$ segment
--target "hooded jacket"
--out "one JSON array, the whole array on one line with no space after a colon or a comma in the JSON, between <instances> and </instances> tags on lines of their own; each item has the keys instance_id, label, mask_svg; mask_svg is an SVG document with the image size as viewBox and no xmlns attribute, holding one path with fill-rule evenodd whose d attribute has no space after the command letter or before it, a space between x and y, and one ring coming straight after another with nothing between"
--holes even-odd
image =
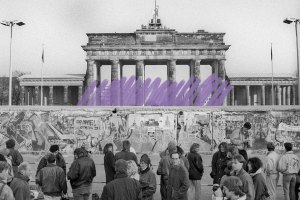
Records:
<instances>
[{"instance_id":1,"label":"hooded jacket","mask_svg":"<svg viewBox=\"0 0 300 200\"><path fill-rule=\"evenodd\" d=\"M29 184L29 177L27 176L25 176L18 172L15 176L15 177L10 184L10 186L13 192L13 194L16 200L31 200Z\"/></svg>"}]
</instances>

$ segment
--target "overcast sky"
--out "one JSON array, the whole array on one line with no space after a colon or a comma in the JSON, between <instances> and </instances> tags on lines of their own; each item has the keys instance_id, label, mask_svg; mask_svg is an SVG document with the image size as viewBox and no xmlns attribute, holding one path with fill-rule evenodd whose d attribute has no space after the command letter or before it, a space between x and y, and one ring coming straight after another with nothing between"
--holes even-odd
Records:
<instances>
[{"instance_id":1,"label":"overcast sky","mask_svg":"<svg viewBox=\"0 0 300 200\"><path fill-rule=\"evenodd\" d=\"M0 20L19 20L25 22L26 26L14 27L13 38L13 68L35 74L40 74L42 63L41 59L42 49L42 44L45 44L45 55L44 74L85 73L86 69L85 53L80 46L88 43L86 33L133 32L143 24L147 24L153 15L154 5L154 0L25 0L0 0ZM274 73L296 73L296 55L295 32L294 24L287 25L283 23L283 19L287 17L300 18L300 0L157 0L159 7L159 15L163 24L180 32L196 32L199 28L209 32L225 32L225 43L231 46L226 55L226 69L228 73L271 73L270 50L270 44L273 43ZM8 75L9 65L9 42L10 32L8 27L0 26L0 75ZM185 71L178 76L188 76L187 67L182 67ZM125 70L127 75L134 72L133 67ZM154 68L146 68L146 73L150 73ZM162 76L167 76L165 71Z\"/></svg>"}]
</instances>

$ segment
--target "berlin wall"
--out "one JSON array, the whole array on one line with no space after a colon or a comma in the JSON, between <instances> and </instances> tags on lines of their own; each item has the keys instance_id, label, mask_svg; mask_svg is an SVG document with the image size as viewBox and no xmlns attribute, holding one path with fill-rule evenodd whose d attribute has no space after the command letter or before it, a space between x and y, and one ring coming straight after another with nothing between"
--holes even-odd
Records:
<instances>
[{"instance_id":1,"label":"berlin wall","mask_svg":"<svg viewBox=\"0 0 300 200\"><path fill-rule=\"evenodd\" d=\"M129 140L136 152L158 152L165 149L169 141L176 140L185 151L189 151L190 145L195 142L199 143L202 151L210 152L217 148L218 144L223 141L229 141L229 136L234 130L238 129L247 121L252 124L253 135L250 136L251 140L251 150L256 151L264 150L267 142L271 141L275 143L277 149L283 149L283 142L289 142L293 143L295 149L300 149L300 107L283 106L277 107L203 107L117 107L117 113L112 112L116 107L30 107L20 106L16 107L0 107L0 146L5 145L5 141L9 138L14 138L17 142L17 146L21 152L43 151L48 150L51 144L59 144L63 153L72 153L74 148L84 145L95 153L99 153L106 143L113 143L117 151L121 150L123 140Z\"/></svg>"}]
</instances>

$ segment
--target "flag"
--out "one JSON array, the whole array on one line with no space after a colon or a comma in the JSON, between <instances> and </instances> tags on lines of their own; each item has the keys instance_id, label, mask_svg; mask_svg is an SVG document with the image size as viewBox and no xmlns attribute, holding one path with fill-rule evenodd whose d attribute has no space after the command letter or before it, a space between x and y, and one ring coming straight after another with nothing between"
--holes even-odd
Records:
<instances>
[{"instance_id":1,"label":"flag","mask_svg":"<svg viewBox=\"0 0 300 200\"><path fill-rule=\"evenodd\" d=\"M42 61L44 64L44 49L43 47L42 56Z\"/></svg>"},{"instance_id":2,"label":"flag","mask_svg":"<svg viewBox=\"0 0 300 200\"><path fill-rule=\"evenodd\" d=\"M273 59L272 46L272 42L271 45L271 61Z\"/></svg>"}]
</instances>

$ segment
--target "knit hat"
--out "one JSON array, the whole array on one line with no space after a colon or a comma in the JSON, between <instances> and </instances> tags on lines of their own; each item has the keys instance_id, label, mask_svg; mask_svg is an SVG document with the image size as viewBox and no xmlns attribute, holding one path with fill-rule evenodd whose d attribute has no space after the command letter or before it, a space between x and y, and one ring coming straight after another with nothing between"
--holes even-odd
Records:
<instances>
[{"instance_id":1,"label":"knit hat","mask_svg":"<svg viewBox=\"0 0 300 200\"><path fill-rule=\"evenodd\" d=\"M147 164L148 165L152 164L151 163L151 161L147 154L143 154L140 159L140 162L143 162Z\"/></svg>"},{"instance_id":2,"label":"knit hat","mask_svg":"<svg viewBox=\"0 0 300 200\"><path fill-rule=\"evenodd\" d=\"M174 152L177 152L177 147L175 141L170 141L168 145L168 149L170 155L171 154Z\"/></svg>"},{"instance_id":3,"label":"knit hat","mask_svg":"<svg viewBox=\"0 0 300 200\"><path fill-rule=\"evenodd\" d=\"M15 146L15 140L14 139L10 139L6 141L6 148L14 148Z\"/></svg>"},{"instance_id":4,"label":"knit hat","mask_svg":"<svg viewBox=\"0 0 300 200\"><path fill-rule=\"evenodd\" d=\"M57 145L51 145L50 149L48 150L53 153L59 150L59 146Z\"/></svg>"},{"instance_id":5,"label":"knit hat","mask_svg":"<svg viewBox=\"0 0 300 200\"><path fill-rule=\"evenodd\" d=\"M120 159L116 161L115 164L115 169L116 173L125 174L127 174L127 167L128 165L126 161L122 159Z\"/></svg>"}]
</instances>

